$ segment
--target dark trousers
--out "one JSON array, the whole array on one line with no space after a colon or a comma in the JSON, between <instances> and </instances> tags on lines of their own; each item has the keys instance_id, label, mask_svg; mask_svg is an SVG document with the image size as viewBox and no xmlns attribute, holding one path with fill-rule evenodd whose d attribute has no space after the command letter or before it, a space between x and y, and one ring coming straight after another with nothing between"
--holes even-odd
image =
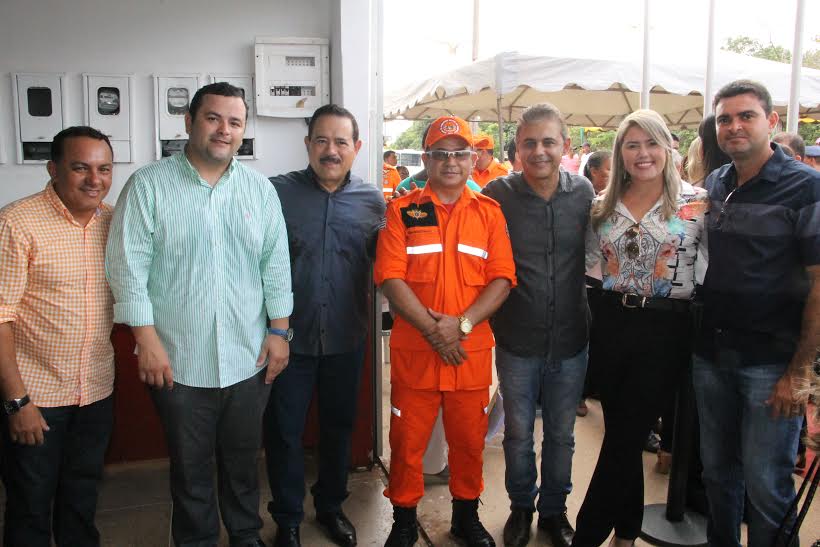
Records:
<instances>
[{"instance_id":1,"label":"dark trousers","mask_svg":"<svg viewBox=\"0 0 820 547\"><path fill-rule=\"evenodd\" d=\"M2 478L6 491L4 542L5 547L47 547L51 546L52 526L55 543L60 547L100 546L100 536L94 522L100 481L102 476L105 452L111 435L113 420L112 396L91 405L39 408L50 429L44 433L45 443L38 446L29 446L10 442L7 418L1 419L3 450Z\"/></svg>"},{"instance_id":2,"label":"dark trousers","mask_svg":"<svg viewBox=\"0 0 820 547\"><path fill-rule=\"evenodd\" d=\"M297 527L304 518L303 503L305 492L303 434L307 412L314 392L314 387L318 388L318 402L320 434L318 479L311 489L317 513L337 512L348 495L347 481L356 404L363 361L364 347L349 353L321 356L291 354L288 366L274 381L264 421L265 450L272 500L268 508L275 521L281 526Z\"/></svg>"},{"instance_id":3,"label":"dark trousers","mask_svg":"<svg viewBox=\"0 0 820 547\"><path fill-rule=\"evenodd\" d=\"M605 426L605 433L598 461L577 519L577 530L572 544L577 547L600 546L614 528L616 536L623 539L635 539L640 532L643 512L643 471L642 450L647 436L663 407L664 400L679 381L690 354L690 322L688 314L647 309L629 309L612 302L601 306L595 321L600 321L598 346L605 361L600 367L600 390Z\"/></svg>"},{"instance_id":4,"label":"dark trousers","mask_svg":"<svg viewBox=\"0 0 820 547\"><path fill-rule=\"evenodd\" d=\"M264 382L265 373L263 369L250 378L226 388L197 388L175 383L172 389L151 390L152 396L164 428L170 462L170 486L173 503L172 534L176 547L211 547L218 544L220 531L217 503L232 546L255 545L262 523L259 513L259 493L257 459L261 441L261 420L270 389Z\"/></svg>"}]
</instances>

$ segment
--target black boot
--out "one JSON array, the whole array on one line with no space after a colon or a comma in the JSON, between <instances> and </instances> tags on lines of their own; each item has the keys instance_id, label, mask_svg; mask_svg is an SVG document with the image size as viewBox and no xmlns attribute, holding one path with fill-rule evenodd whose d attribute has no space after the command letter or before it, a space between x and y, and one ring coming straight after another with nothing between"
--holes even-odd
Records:
<instances>
[{"instance_id":1,"label":"black boot","mask_svg":"<svg viewBox=\"0 0 820 547\"><path fill-rule=\"evenodd\" d=\"M454 499L452 502L453 508L450 533L454 536L463 540L467 543L468 547L495 547L495 543L492 537L483 526L480 521L477 512L479 500L458 500Z\"/></svg>"},{"instance_id":2,"label":"black boot","mask_svg":"<svg viewBox=\"0 0 820 547\"><path fill-rule=\"evenodd\" d=\"M390 533L385 543L385 547L412 547L416 542L418 538L418 531L416 517L416 507L409 508L394 506L394 522Z\"/></svg>"}]
</instances>

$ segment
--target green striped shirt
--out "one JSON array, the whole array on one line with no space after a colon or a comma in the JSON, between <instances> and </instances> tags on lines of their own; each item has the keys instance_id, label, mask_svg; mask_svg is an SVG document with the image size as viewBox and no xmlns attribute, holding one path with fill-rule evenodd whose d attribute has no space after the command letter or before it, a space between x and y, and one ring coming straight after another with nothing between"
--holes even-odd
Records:
<instances>
[{"instance_id":1,"label":"green striped shirt","mask_svg":"<svg viewBox=\"0 0 820 547\"><path fill-rule=\"evenodd\" d=\"M267 319L289 317L293 306L288 245L285 225L277 192L265 177L235 160L213 188L199 176L183 152L138 169L127 182L117 203L106 250L106 272L115 300L114 321L134 326L154 325L170 359L175 382L194 387L214 388L231 386L260 372L255 365L265 335Z\"/></svg>"}]
</instances>

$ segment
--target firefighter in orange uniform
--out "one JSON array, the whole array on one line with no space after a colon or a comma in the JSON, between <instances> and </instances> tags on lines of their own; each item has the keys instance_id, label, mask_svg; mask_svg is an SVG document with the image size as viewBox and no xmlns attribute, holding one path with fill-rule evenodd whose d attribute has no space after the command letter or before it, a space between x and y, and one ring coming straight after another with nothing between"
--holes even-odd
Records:
<instances>
[{"instance_id":1,"label":"firefighter in orange uniform","mask_svg":"<svg viewBox=\"0 0 820 547\"><path fill-rule=\"evenodd\" d=\"M385 201L389 201L402 179L396 168L398 161L396 152L392 150L388 150L383 153L383 193Z\"/></svg>"},{"instance_id":2,"label":"firefighter in orange uniform","mask_svg":"<svg viewBox=\"0 0 820 547\"><path fill-rule=\"evenodd\" d=\"M465 187L475 160L470 129L463 119L446 115L433 121L424 143L423 161L429 176L427 186L392 200L388 208L386 225L379 235L375 276L396 315L391 338L391 416L390 435L391 461L389 483L385 493L394 506L394 522L386 546L410 546L417 540L416 507L424 492L422 459L440 407L449 448L450 489L453 499L452 534L475 546L494 546L493 539L480 523L477 512L478 498L483 489L482 468L494 340L487 319L503 302L516 282L510 241L500 206L494 201Z\"/></svg>"},{"instance_id":3,"label":"firefighter in orange uniform","mask_svg":"<svg viewBox=\"0 0 820 547\"><path fill-rule=\"evenodd\" d=\"M496 178L508 175L510 170L495 159L493 155L494 147L494 141L491 136L480 134L475 137L474 142L474 148L477 154L477 158L475 164L472 174L472 178L477 184L483 188L488 183Z\"/></svg>"}]
</instances>

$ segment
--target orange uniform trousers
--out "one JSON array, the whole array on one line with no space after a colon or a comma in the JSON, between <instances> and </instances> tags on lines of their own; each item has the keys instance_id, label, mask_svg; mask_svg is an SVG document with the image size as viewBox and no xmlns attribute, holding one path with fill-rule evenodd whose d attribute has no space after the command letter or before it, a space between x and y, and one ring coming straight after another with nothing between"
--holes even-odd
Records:
<instances>
[{"instance_id":1,"label":"orange uniform trousers","mask_svg":"<svg viewBox=\"0 0 820 547\"><path fill-rule=\"evenodd\" d=\"M478 499L483 489L483 453L488 422L489 386L475 389L464 389L448 391L430 390L421 390L400 384L393 384L391 395L391 416L389 440L391 451L389 484L384 493L394 506L415 507L424 494L423 459L439 410L443 408L443 422L446 440L449 446L448 463L450 470L449 488L453 498L464 500ZM468 360L460 366L471 366L483 361L492 362L492 349L468 352ZM402 359L402 350L391 350L391 363Z\"/></svg>"}]
</instances>

